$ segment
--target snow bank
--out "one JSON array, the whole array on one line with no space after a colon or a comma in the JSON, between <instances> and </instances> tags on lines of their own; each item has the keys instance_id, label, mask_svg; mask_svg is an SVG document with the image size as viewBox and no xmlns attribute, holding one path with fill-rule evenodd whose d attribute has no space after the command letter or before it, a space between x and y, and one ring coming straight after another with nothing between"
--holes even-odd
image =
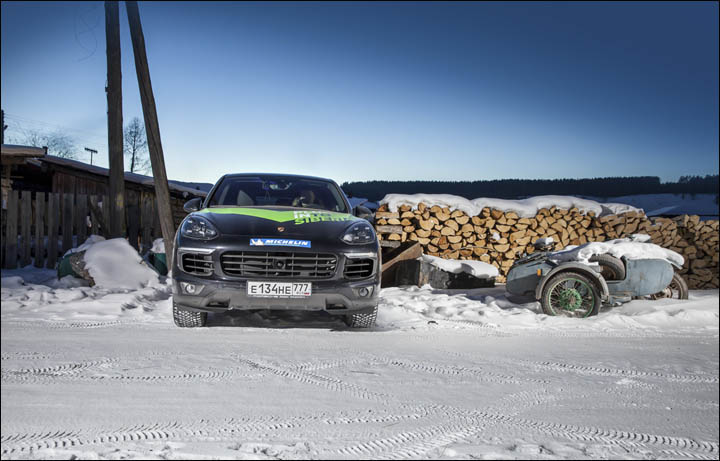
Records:
<instances>
[{"instance_id":1,"label":"snow bank","mask_svg":"<svg viewBox=\"0 0 720 461\"><path fill-rule=\"evenodd\" d=\"M598 254L609 254L618 258L624 257L628 259L664 259L677 266L682 266L684 262L683 256L673 251L648 242L649 236L642 234L634 234L634 238L625 238L612 240L604 242L591 242L578 246L571 245L560 251L556 252L550 253L550 259L557 261L580 261L588 264L591 256Z\"/></svg>"},{"instance_id":2,"label":"snow bank","mask_svg":"<svg viewBox=\"0 0 720 461\"><path fill-rule=\"evenodd\" d=\"M381 200L379 204L387 204L391 211L396 211L400 205L409 205L415 209L421 202L431 206L435 205L443 207L448 207L452 210L460 210L471 216L479 215L484 207L499 209L505 212L515 211L520 217L532 217L536 215L539 209L555 207L562 209L570 209L575 207L585 214L592 212L597 216L609 215L642 210L629 205L618 203L603 203L571 196L561 196L553 195L532 197L524 200L508 200L492 198L478 198L470 200L458 196L445 194L416 194L412 195L398 194L388 194Z\"/></svg>"},{"instance_id":3,"label":"snow bank","mask_svg":"<svg viewBox=\"0 0 720 461\"><path fill-rule=\"evenodd\" d=\"M119 289L138 289L158 283L158 276L156 272L146 265L135 249L123 238L115 238L115 239L99 241L88 246L84 258L85 266L97 285L104 288Z\"/></svg>"},{"instance_id":4,"label":"snow bank","mask_svg":"<svg viewBox=\"0 0 720 461\"><path fill-rule=\"evenodd\" d=\"M431 328L492 328L498 331L537 330L539 334L551 330L566 332L593 331L605 334L613 332L634 335L633 331L650 330L664 330L676 333L681 330L704 331L718 331L718 290L691 290L689 300L664 299L656 300L635 300L617 307L603 307L599 315L582 319L546 316L538 303L528 298L511 296L501 287L466 290L438 290L427 285L423 287L400 287L386 288L381 291L381 301L378 313L378 327L386 329ZM430 326L429 321L436 325Z\"/></svg>"},{"instance_id":5,"label":"snow bank","mask_svg":"<svg viewBox=\"0 0 720 461\"><path fill-rule=\"evenodd\" d=\"M2 271L2 286L0 295L2 320L56 322L113 322L128 321L133 322L172 323L171 286L168 279L164 279L157 284L137 290L115 289L97 285L90 287L87 281L69 275L58 280L56 271L49 269L39 269L29 266L24 268Z\"/></svg>"},{"instance_id":6,"label":"snow bank","mask_svg":"<svg viewBox=\"0 0 720 461\"><path fill-rule=\"evenodd\" d=\"M444 271L457 274L458 273L466 273L477 278L493 278L499 275L499 271L495 266L479 261L445 259L429 255L424 255L420 258L425 262L428 263Z\"/></svg>"},{"instance_id":7,"label":"snow bank","mask_svg":"<svg viewBox=\"0 0 720 461\"><path fill-rule=\"evenodd\" d=\"M69 249L63 256L66 256L73 253L80 252L86 250L96 243L103 241L105 241L105 238L101 236L93 234L89 236L85 242L81 245L77 247Z\"/></svg>"}]
</instances>

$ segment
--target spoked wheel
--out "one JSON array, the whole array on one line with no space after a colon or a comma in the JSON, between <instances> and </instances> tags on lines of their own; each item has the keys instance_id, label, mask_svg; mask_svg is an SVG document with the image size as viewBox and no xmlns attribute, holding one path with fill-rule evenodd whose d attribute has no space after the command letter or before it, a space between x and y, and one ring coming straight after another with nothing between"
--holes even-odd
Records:
<instances>
[{"instance_id":1,"label":"spoked wheel","mask_svg":"<svg viewBox=\"0 0 720 461\"><path fill-rule=\"evenodd\" d=\"M581 274L572 272L565 272L552 277L543 288L541 302L543 310L547 315L583 318L598 314L601 303L601 299L597 287L589 278Z\"/></svg>"},{"instance_id":2,"label":"spoked wheel","mask_svg":"<svg viewBox=\"0 0 720 461\"><path fill-rule=\"evenodd\" d=\"M673 277L670 283L664 290L660 292L650 296L652 300L666 298L675 299L688 299L688 287L684 279L678 274L674 273Z\"/></svg>"}]
</instances>

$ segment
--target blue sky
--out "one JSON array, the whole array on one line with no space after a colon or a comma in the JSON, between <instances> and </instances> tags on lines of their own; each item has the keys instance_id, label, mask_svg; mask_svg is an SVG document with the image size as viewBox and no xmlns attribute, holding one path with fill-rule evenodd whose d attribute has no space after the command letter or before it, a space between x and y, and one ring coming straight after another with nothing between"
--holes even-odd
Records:
<instances>
[{"instance_id":1,"label":"blue sky","mask_svg":"<svg viewBox=\"0 0 720 461\"><path fill-rule=\"evenodd\" d=\"M544 178L655 175L668 182L686 174L718 174L718 2L600 3L242 3L140 2L140 7L169 178L210 183L226 172L257 171L287 172L331 177L337 180L398 179L472 180L506 178ZM2 1L1 97L10 130L63 127L81 145L100 150L99 164L107 166L104 9L102 3L30 3ZM124 119L142 115L125 9L121 1Z\"/></svg>"}]
</instances>

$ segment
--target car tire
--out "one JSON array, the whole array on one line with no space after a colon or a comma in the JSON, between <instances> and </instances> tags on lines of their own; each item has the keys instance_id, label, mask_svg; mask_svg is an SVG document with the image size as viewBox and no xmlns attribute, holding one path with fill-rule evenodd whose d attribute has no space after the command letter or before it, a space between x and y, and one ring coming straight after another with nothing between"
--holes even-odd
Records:
<instances>
[{"instance_id":1,"label":"car tire","mask_svg":"<svg viewBox=\"0 0 720 461\"><path fill-rule=\"evenodd\" d=\"M626 276L626 270L622 260L613 256L606 254L595 254L588 260L591 262L597 262L602 268L601 274L605 280L624 280Z\"/></svg>"},{"instance_id":2,"label":"car tire","mask_svg":"<svg viewBox=\"0 0 720 461\"><path fill-rule=\"evenodd\" d=\"M206 325L207 317L207 312L198 312L184 309L173 301L173 319L176 326L185 328L202 327Z\"/></svg>"},{"instance_id":3,"label":"car tire","mask_svg":"<svg viewBox=\"0 0 720 461\"><path fill-rule=\"evenodd\" d=\"M594 281L581 273L568 271L552 276L543 287L541 298L542 309L545 314L551 316L564 316L578 318L584 318L597 315L602 303L600 291Z\"/></svg>"},{"instance_id":4,"label":"car tire","mask_svg":"<svg viewBox=\"0 0 720 461\"><path fill-rule=\"evenodd\" d=\"M345 316L345 321L348 326L352 328L371 328L375 326L378 310L378 306L375 306L370 312L350 314Z\"/></svg>"}]
</instances>

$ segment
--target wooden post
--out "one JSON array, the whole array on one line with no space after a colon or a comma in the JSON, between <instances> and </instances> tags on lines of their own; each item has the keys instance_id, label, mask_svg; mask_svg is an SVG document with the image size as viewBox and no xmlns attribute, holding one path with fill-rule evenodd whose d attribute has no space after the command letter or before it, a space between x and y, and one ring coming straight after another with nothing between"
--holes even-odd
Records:
<instances>
[{"instance_id":1,"label":"wooden post","mask_svg":"<svg viewBox=\"0 0 720 461\"><path fill-rule=\"evenodd\" d=\"M148 144L149 154L151 160L160 224L164 241L168 268L172 267L172 254L173 241L175 233L170 196L155 102L153 94L144 40L137 1L125 1L133 46L136 70L140 92Z\"/></svg>"},{"instance_id":2,"label":"wooden post","mask_svg":"<svg viewBox=\"0 0 720 461\"><path fill-rule=\"evenodd\" d=\"M107 74L108 136L109 176L109 209L110 213L109 228L110 237L124 237L125 215L123 148L122 88L119 18L119 9L117 1L105 1L106 36Z\"/></svg>"},{"instance_id":3,"label":"wooden post","mask_svg":"<svg viewBox=\"0 0 720 461\"><path fill-rule=\"evenodd\" d=\"M45 257L44 227L45 225L45 198L46 194L43 192L36 192L35 209L35 253L34 266L40 268L44 267Z\"/></svg>"},{"instance_id":4,"label":"wooden post","mask_svg":"<svg viewBox=\"0 0 720 461\"><path fill-rule=\"evenodd\" d=\"M63 254L73 247L73 221L74 195L69 193L62 194L63 199L62 210L62 250Z\"/></svg>"},{"instance_id":5,"label":"wooden post","mask_svg":"<svg viewBox=\"0 0 720 461\"><path fill-rule=\"evenodd\" d=\"M6 225L6 235L5 242L6 248L5 269L13 269L17 268L17 247L18 235L17 231L18 211L18 191L12 189L8 194L7 204Z\"/></svg>"},{"instance_id":6,"label":"wooden post","mask_svg":"<svg viewBox=\"0 0 720 461\"><path fill-rule=\"evenodd\" d=\"M31 264L31 226L32 222L31 195L31 191L27 190L21 192L21 228L22 246L20 267L24 267Z\"/></svg>"},{"instance_id":7,"label":"wooden post","mask_svg":"<svg viewBox=\"0 0 720 461\"><path fill-rule=\"evenodd\" d=\"M78 246L84 243L87 237L87 195L83 194L78 194L76 197L76 226L77 244Z\"/></svg>"},{"instance_id":8,"label":"wooden post","mask_svg":"<svg viewBox=\"0 0 720 461\"><path fill-rule=\"evenodd\" d=\"M47 215L48 231L48 251L46 267L53 270L57 261L59 212L59 193L48 193L48 211Z\"/></svg>"},{"instance_id":9,"label":"wooden post","mask_svg":"<svg viewBox=\"0 0 720 461\"><path fill-rule=\"evenodd\" d=\"M91 195L89 198L89 205L91 216L91 235L99 235L99 222L102 218L101 212L98 206L98 200L96 195Z\"/></svg>"}]
</instances>

